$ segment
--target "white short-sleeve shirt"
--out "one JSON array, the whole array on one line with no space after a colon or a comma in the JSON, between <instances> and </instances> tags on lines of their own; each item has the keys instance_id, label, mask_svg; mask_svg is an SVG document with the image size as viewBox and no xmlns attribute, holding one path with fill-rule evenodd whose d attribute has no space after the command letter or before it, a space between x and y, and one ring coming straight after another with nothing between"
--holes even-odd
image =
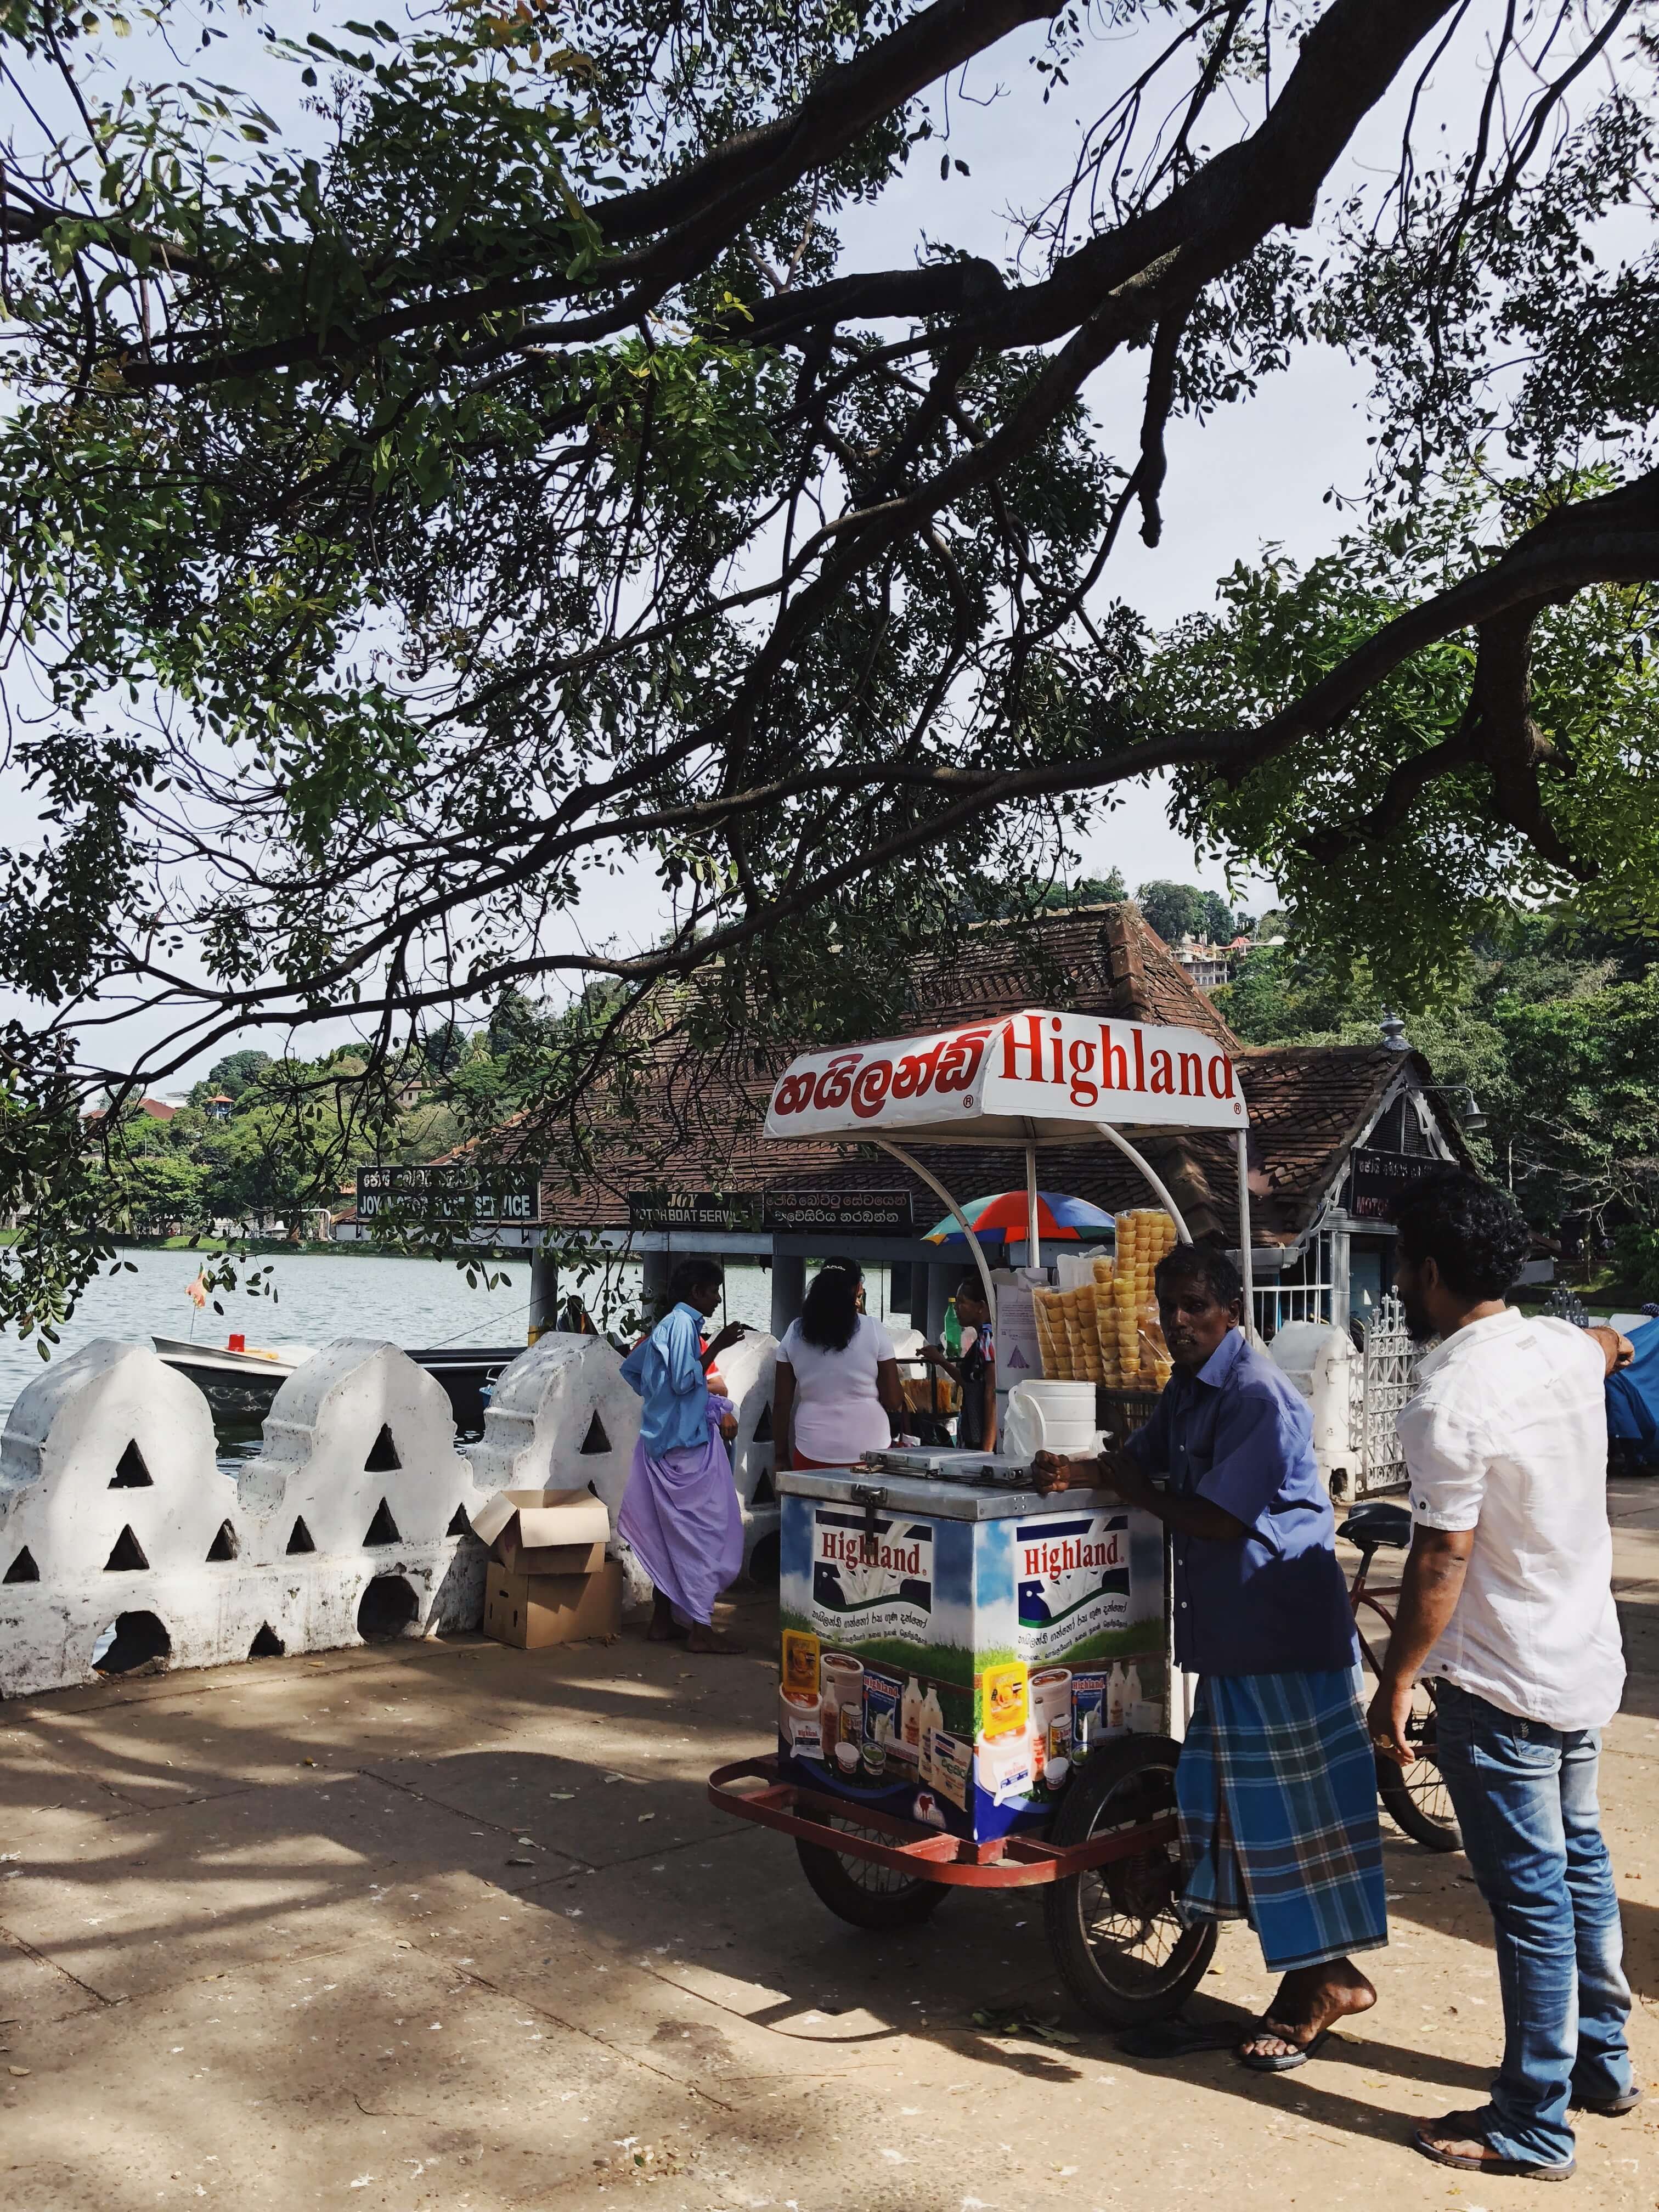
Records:
<instances>
[{"instance_id":1,"label":"white short-sleeve shirt","mask_svg":"<svg viewBox=\"0 0 1659 2212\"><path fill-rule=\"evenodd\" d=\"M878 1364L897 1357L888 1331L869 1316L860 1316L853 1338L843 1350L833 1351L807 1343L798 1319L788 1326L777 1356L793 1370L795 1380L793 1436L795 1448L803 1456L832 1465L848 1464L867 1450L885 1449L891 1441L890 1424L876 1393Z\"/></svg>"},{"instance_id":2,"label":"white short-sleeve shirt","mask_svg":"<svg viewBox=\"0 0 1659 2212\"><path fill-rule=\"evenodd\" d=\"M1467 1689L1507 1712L1565 1731L1602 1726L1619 1708L1626 1670L1611 1588L1612 1543L1607 1506L1605 1363L1598 1343L1569 1323L1508 1310L1462 1328L1422 1358L1417 1389L1398 1417L1415 1522L1434 1529L1476 1532L1455 1614L1425 1660L1422 1672Z\"/></svg>"}]
</instances>

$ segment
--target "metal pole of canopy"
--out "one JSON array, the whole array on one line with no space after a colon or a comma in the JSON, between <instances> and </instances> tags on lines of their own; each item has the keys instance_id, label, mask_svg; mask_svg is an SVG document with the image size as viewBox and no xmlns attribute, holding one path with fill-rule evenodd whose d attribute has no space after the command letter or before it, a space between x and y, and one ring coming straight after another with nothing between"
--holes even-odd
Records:
<instances>
[{"instance_id":1,"label":"metal pole of canopy","mask_svg":"<svg viewBox=\"0 0 1659 2212\"><path fill-rule=\"evenodd\" d=\"M1028 1206L1028 1229L1026 1256L1027 1266L1035 1268L1042 1265L1040 1255L1039 1207L1036 1146L1029 1144L1025 1150L1025 1159Z\"/></svg>"},{"instance_id":2,"label":"metal pole of canopy","mask_svg":"<svg viewBox=\"0 0 1659 2212\"><path fill-rule=\"evenodd\" d=\"M988 1265L977 1237L947 1188L906 1150L886 1138L874 1136L872 1141L924 1182L945 1206L964 1232L980 1275L987 1305L993 1316L995 1313L995 1297Z\"/></svg>"},{"instance_id":3,"label":"metal pole of canopy","mask_svg":"<svg viewBox=\"0 0 1659 2212\"><path fill-rule=\"evenodd\" d=\"M1246 1130L1240 1128L1236 1136L1237 1170L1237 1197L1241 1243L1240 1267L1243 1293L1243 1322L1247 1343L1255 1340L1252 1253L1252 1233L1248 1176L1248 1147Z\"/></svg>"},{"instance_id":4,"label":"metal pole of canopy","mask_svg":"<svg viewBox=\"0 0 1659 2212\"><path fill-rule=\"evenodd\" d=\"M1180 1242L1190 1244L1194 1240L1181 1212L1167 1187L1139 1151L1108 1122L1096 1125L1097 1129L1130 1160L1158 1196L1174 1221Z\"/></svg>"}]
</instances>

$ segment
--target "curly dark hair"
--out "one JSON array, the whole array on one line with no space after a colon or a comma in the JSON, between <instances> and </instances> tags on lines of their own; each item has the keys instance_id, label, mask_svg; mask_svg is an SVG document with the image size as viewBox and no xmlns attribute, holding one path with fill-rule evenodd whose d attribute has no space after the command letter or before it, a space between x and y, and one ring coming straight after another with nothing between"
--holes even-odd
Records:
<instances>
[{"instance_id":1,"label":"curly dark hair","mask_svg":"<svg viewBox=\"0 0 1659 2212\"><path fill-rule=\"evenodd\" d=\"M1401 1199L1393 1210L1401 1255L1414 1265L1433 1257L1443 1282L1454 1291L1475 1302L1503 1298L1517 1282L1531 1244L1531 1231L1510 1194L1466 1170L1449 1169Z\"/></svg>"},{"instance_id":2,"label":"curly dark hair","mask_svg":"<svg viewBox=\"0 0 1659 2212\"><path fill-rule=\"evenodd\" d=\"M1154 1291L1160 1295L1168 1283L1202 1283L1217 1304L1224 1307L1237 1305L1243 1310L1243 1287L1240 1271L1227 1251L1216 1244L1177 1244L1158 1261L1154 1272Z\"/></svg>"}]
</instances>

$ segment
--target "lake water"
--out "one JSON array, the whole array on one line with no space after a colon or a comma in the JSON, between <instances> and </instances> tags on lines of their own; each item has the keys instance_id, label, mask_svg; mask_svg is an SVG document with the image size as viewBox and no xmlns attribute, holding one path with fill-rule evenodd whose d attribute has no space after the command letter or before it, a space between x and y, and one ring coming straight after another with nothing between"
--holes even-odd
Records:
<instances>
[{"instance_id":1,"label":"lake water","mask_svg":"<svg viewBox=\"0 0 1659 2212\"><path fill-rule=\"evenodd\" d=\"M450 1262L409 1258L295 1254L258 1261L270 1267L276 1298L219 1293L224 1313L197 1312L186 1292L201 1264L198 1255L185 1251L135 1250L119 1255L135 1271L99 1276L62 1332L56 1358L102 1336L148 1343L155 1333L222 1345L231 1330L242 1332L250 1346L302 1343L319 1348L336 1337L352 1335L431 1349L448 1343L501 1346L525 1341L531 1299L527 1263L498 1263L491 1272L507 1280L492 1290L469 1287L463 1273ZM764 1328L770 1316L770 1275L755 1265L732 1265L726 1272L726 1316ZM0 1331L0 1419L44 1367L34 1342ZM641 1274L633 1266L617 1270L611 1279L627 1303L638 1303ZM870 1271L869 1310L884 1312L885 1271Z\"/></svg>"}]
</instances>

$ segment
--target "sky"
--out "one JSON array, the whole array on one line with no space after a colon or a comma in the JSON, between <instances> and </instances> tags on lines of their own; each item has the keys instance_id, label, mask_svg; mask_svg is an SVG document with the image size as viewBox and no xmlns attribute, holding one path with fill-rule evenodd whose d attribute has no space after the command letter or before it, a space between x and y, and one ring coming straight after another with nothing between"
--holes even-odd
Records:
<instances>
[{"instance_id":1,"label":"sky","mask_svg":"<svg viewBox=\"0 0 1659 2212\"><path fill-rule=\"evenodd\" d=\"M1201 425L1179 419L1170 427L1162 544L1151 550L1127 528L1103 582L1102 596L1126 598L1155 629L1213 605L1217 580L1273 543L1303 562L1328 549L1342 525L1328 490L1360 491L1367 471L1364 374L1340 355L1313 348L1243 405L1223 410ZM1094 36L1073 70L1073 83L1043 107L1028 57L1038 43L1027 30L1008 40L949 87L949 153L970 170L940 182L936 143L919 148L904 179L873 205L842 218L842 270L905 262L922 235L1005 264L1018 237L1009 211L1040 204L1064 179L1082 117L1097 114L1124 76L1137 40ZM1082 872L1098 875L1119 866L1130 885L1165 876L1227 890L1224 871L1168 824L1161 786L1130 790L1083 844ZM642 869L595 878L580 921L586 942L647 942L659 921L654 881ZM1108 449L1131 461L1140 416L1143 353L1108 365L1086 392ZM281 120L294 115L300 91L294 71L270 63L253 40L215 50L212 74L258 95ZM1384 112L1353 149L1358 162L1392 167L1398 146L1398 115ZM33 811L15 791L0 787L0 844L27 841L34 832ZM284 0L281 27L299 34L308 22L328 27L350 10ZM1241 903L1257 911L1272 902L1272 886L1247 880L1232 887ZM1443 71L1453 93L1474 57L1453 54ZM945 100L938 90L930 98L936 125L944 125ZM204 1066L167 1086L177 1094ZM323 1039L313 1030L302 1049L315 1050Z\"/></svg>"}]
</instances>

